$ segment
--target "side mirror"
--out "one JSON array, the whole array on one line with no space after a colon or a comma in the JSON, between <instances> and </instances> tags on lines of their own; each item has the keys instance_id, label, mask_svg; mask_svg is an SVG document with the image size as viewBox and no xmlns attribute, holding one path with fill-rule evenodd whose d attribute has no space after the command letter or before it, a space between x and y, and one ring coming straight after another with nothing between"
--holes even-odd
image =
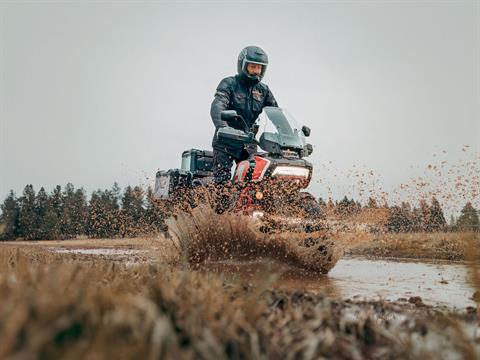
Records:
<instances>
[{"instance_id":1,"label":"side mirror","mask_svg":"<svg viewBox=\"0 0 480 360\"><path fill-rule=\"evenodd\" d=\"M236 120L238 116L237 112L234 110L225 110L221 112L221 120L229 122L229 121Z\"/></svg>"},{"instance_id":2,"label":"side mirror","mask_svg":"<svg viewBox=\"0 0 480 360\"><path fill-rule=\"evenodd\" d=\"M311 155L313 151L313 146L310 144L306 144L306 145L305 149L306 147L307 156Z\"/></svg>"},{"instance_id":3,"label":"side mirror","mask_svg":"<svg viewBox=\"0 0 480 360\"><path fill-rule=\"evenodd\" d=\"M311 129L308 127L304 125L303 127L302 125L302 129L301 129L305 137L309 137L311 132Z\"/></svg>"}]
</instances>

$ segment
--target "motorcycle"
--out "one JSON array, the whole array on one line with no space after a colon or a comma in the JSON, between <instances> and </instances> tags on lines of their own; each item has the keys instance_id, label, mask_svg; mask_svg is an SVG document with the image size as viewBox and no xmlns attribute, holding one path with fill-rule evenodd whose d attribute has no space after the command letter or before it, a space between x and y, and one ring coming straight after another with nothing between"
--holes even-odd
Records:
<instances>
[{"instance_id":1,"label":"motorcycle","mask_svg":"<svg viewBox=\"0 0 480 360\"><path fill-rule=\"evenodd\" d=\"M253 144L258 146L261 150L251 157L236 164L230 184L224 194L224 200L221 207L222 211L234 212L260 219L264 222L264 231L281 228L299 227L305 232L318 230L318 221L324 218L323 212L319 204L311 194L305 191L312 179L313 165L306 159L313 151L312 145L307 143L306 139L310 134L310 129L306 126L299 127L292 115L285 109L274 107L265 107L252 128L248 126L242 117L233 110L222 111L221 118L230 126L222 127L216 133L220 140L233 145ZM204 150L190 149L182 154L182 168L157 172L154 194L157 198L178 203L192 200L192 192L200 187L205 188L213 183L213 152Z\"/></svg>"}]
</instances>

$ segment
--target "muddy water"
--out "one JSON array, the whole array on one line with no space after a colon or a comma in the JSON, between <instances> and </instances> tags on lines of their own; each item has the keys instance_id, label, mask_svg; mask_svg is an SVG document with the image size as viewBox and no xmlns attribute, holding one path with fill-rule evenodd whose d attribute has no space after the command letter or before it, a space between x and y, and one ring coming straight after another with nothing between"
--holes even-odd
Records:
<instances>
[{"instance_id":1,"label":"muddy water","mask_svg":"<svg viewBox=\"0 0 480 360\"><path fill-rule=\"evenodd\" d=\"M474 291L466 281L467 269L464 264L456 263L446 263L404 262L380 260L370 260L362 258L345 258L340 260L328 275L315 275L306 273L281 263L260 261L250 262L236 262L230 261L210 263L201 268L205 271L211 271L228 275L260 281L272 282L275 287L292 291L309 291L319 293L325 293L333 297L345 299L369 300L380 299L392 300L407 299L413 296L420 296L425 304L430 305L461 309L475 305L471 298ZM91 248L87 249L71 248L52 248L56 253L73 253L86 255L128 258L146 252L142 250L111 248Z\"/></svg>"},{"instance_id":2,"label":"muddy water","mask_svg":"<svg viewBox=\"0 0 480 360\"><path fill-rule=\"evenodd\" d=\"M53 252L71 254L90 255L94 255L101 256L99 255L108 256L120 256L133 255L143 253L146 251L140 250L125 249L111 248L84 248L86 249L80 248L53 248Z\"/></svg>"},{"instance_id":3,"label":"muddy water","mask_svg":"<svg viewBox=\"0 0 480 360\"><path fill-rule=\"evenodd\" d=\"M475 305L471 298L474 291L466 281L467 267L462 264L403 262L376 260L370 260L358 258L341 259L328 275L309 275L296 270L278 264L257 262L245 263L237 263L227 262L212 264L208 264L208 270L259 279L266 279L269 273L281 273L274 283L275 287L291 290L306 290L319 293L324 292L331 296L344 299L370 300L379 299L393 300L408 299L413 296L420 296L425 304L429 305L460 309Z\"/></svg>"}]
</instances>

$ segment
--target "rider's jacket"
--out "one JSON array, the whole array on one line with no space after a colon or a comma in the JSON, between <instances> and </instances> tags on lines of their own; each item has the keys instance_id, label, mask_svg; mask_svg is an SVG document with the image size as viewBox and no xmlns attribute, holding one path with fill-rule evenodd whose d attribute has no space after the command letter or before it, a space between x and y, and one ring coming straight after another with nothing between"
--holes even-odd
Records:
<instances>
[{"instance_id":1,"label":"rider's jacket","mask_svg":"<svg viewBox=\"0 0 480 360\"><path fill-rule=\"evenodd\" d=\"M250 129L265 106L273 106L277 107L278 105L272 93L266 84L259 82L253 85L249 84L238 75L224 78L217 87L214 99L211 106L211 117L216 129L212 144L214 149L225 151L235 156L242 149L235 145L216 138L216 134L219 127L227 126L226 122L220 119L222 110L236 110L237 113L242 116ZM245 130L243 123L237 122L228 124L228 125L241 130Z\"/></svg>"}]
</instances>

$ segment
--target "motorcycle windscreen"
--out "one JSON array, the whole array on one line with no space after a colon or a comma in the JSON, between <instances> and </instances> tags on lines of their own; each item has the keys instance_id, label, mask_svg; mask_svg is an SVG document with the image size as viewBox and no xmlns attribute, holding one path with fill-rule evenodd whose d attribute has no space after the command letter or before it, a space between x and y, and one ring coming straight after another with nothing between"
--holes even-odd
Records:
<instances>
[{"instance_id":1,"label":"motorcycle windscreen","mask_svg":"<svg viewBox=\"0 0 480 360\"><path fill-rule=\"evenodd\" d=\"M263 133L276 134L279 135L274 137L269 136L270 139L275 138L279 145L283 148L288 148L303 149L306 144L305 138L297 122L287 110L276 107L265 107L262 113L260 114L256 123L259 125L259 129L257 133L257 139L258 141Z\"/></svg>"}]
</instances>

